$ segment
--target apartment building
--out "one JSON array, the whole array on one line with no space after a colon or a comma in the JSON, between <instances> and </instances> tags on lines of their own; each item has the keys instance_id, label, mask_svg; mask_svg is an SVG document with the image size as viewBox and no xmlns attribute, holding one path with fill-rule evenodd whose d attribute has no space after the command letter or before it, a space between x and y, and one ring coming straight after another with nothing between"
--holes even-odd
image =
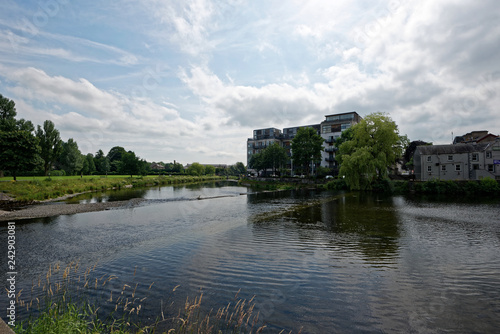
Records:
<instances>
[{"instance_id":1,"label":"apartment building","mask_svg":"<svg viewBox=\"0 0 500 334\"><path fill-rule=\"evenodd\" d=\"M322 159L321 166L333 169L339 168L335 156L337 149L335 142L341 135L341 133L349 128L353 125L360 122L363 119L355 112L349 112L340 114L326 115L324 120L321 124L321 137L325 140L324 149L322 153Z\"/></svg>"},{"instance_id":2,"label":"apartment building","mask_svg":"<svg viewBox=\"0 0 500 334\"><path fill-rule=\"evenodd\" d=\"M285 168L293 172L293 164L291 148L291 143L299 128L313 128L325 141L320 166L333 169L338 168L335 158L336 147L335 146L335 140L340 136L342 132L358 122L362 119L356 112L350 112L348 113L326 115L324 121L318 124L307 125L285 128L282 131L276 128L272 128L258 129L253 131L253 137L247 139L247 165L252 155L259 153L265 148L274 143L277 142L284 147L290 159ZM317 167L314 163L311 170L313 170Z\"/></svg>"}]
</instances>

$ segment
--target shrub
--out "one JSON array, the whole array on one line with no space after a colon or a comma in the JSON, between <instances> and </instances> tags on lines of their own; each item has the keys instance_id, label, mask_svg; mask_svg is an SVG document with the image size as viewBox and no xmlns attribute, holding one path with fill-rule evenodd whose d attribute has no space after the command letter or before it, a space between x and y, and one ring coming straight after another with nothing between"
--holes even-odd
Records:
<instances>
[{"instance_id":1,"label":"shrub","mask_svg":"<svg viewBox=\"0 0 500 334\"><path fill-rule=\"evenodd\" d=\"M372 190L375 192L391 193L393 192L393 188L392 184L389 179L380 179L375 182L374 182L372 186Z\"/></svg>"},{"instance_id":2,"label":"shrub","mask_svg":"<svg viewBox=\"0 0 500 334\"><path fill-rule=\"evenodd\" d=\"M482 192L489 193L489 194L494 193L500 191L500 187L499 183L495 180L491 178L487 177L489 178L483 178L480 182L480 188Z\"/></svg>"}]
</instances>

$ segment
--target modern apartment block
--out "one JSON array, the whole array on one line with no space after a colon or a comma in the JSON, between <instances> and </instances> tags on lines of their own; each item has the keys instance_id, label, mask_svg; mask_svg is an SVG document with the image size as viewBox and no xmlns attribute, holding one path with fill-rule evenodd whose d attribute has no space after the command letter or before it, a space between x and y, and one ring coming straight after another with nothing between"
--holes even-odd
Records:
<instances>
[{"instance_id":1,"label":"modern apartment block","mask_svg":"<svg viewBox=\"0 0 500 334\"><path fill-rule=\"evenodd\" d=\"M324 121L319 124L306 125L286 128L282 131L276 128L272 128L258 129L253 131L253 138L248 138L247 143L247 164L253 154L260 153L263 149L276 142L280 143L286 150L287 154L290 158L285 168L293 171L293 162L291 159L292 154L291 149L291 143L299 128L305 128L309 127L315 129L320 136L325 140L320 166L334 169L338 167L335 158L335 153L337 149L335 146L335 140L340 136L342 132L358 122L362 119L356 112L350 112L348 113L326 115ZM312 166L313 169L318 166Z\"/></svg>"},{"instance_id":2,"label":"modern apartment block","mask_svg":"<svg viewBox=\"0 0 500 334\"><path fill-rule=\"evenodd\" d=\"M363 119L355 112L329 115L325 116L325 120L321 124L321 135L325 142L321 165L323 167L334 169L338 168L338 165L335 159L335 154L338 148L335 145L336 139L340 137L342 132L355 124L360 122Z\"/></svg>"}]
</instances>

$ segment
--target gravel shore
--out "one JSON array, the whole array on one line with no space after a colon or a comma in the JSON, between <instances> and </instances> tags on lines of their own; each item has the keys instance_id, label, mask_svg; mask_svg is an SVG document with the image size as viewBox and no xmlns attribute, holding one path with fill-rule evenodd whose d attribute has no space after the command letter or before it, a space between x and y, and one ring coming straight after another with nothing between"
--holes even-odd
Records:
<instances>
[{"instance_id":1,"label":"gravel shore","mask_svg":"<svg viewBox=\"0 0 500 334\"><path fill-rule=\"evenodd\" d=\"M113 209L128 208L141 204L145 199L136 198L130 200L99 203L77 204L55 203L47 204L47 203L31 205L22 209L14 211L4 211L0 210L0 222L5 221L9 221L23 219L48 217L62 215L69 215L79 213L100 211Z\"/></svg>"}]
</instances>

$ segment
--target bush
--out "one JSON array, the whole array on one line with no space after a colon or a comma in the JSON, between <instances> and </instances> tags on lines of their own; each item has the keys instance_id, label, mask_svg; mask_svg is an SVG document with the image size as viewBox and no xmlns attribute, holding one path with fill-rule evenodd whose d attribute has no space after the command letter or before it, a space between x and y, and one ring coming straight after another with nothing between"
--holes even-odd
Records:
<instances>
[{"instance_id":1,"label":"bush","mask_svg":"<svg viewBox=\"0 0 500 334\"><path fill-rule=\"evenodd\" d=\"M375 182L374 182L372 186L372 190L375 192L392 193L394 189L393 188L392 184L389 179L380 179Z\"/></svg>"},{"instance_id":2,"label":"bush","mask_svg":"<svg viewBox=\"0 0 500 334\"><path fill-rule=\"evenodd\" d=\"M324 186L326 189L333 190L347 190L349 189L345 181L346 180L342 178L340 179L336 179L332 181L327 182Z\"/></svg>"},{"instance_id":3,"label":"bush","mask_svg":"<svg viewBox=\"0 0 500 334\"><path fill-rule=\"evenodd\" d=\"M499 183L495 180L491 178L487 177L489 178L485 178L480 181L480 188L482 192L488 193L491 194L500 191L500 187Z\"/></svg>"}]
</instances>

